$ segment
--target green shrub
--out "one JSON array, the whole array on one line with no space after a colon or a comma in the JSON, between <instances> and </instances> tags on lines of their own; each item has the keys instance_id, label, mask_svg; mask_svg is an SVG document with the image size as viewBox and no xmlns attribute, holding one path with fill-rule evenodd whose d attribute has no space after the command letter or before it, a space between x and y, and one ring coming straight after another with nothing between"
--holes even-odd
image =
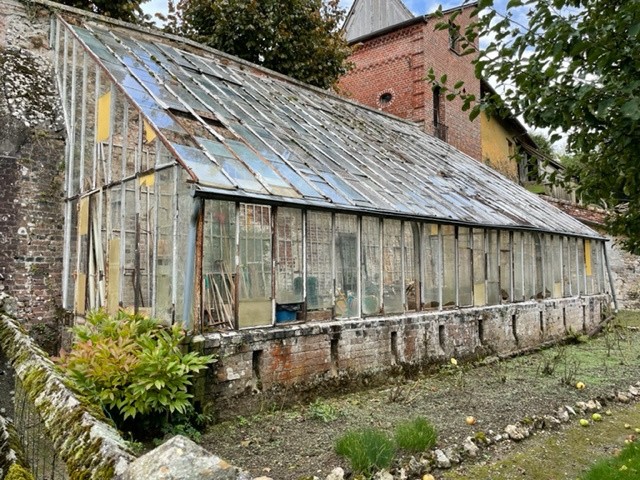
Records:
<instances>
[{"instance_id":1,"label":"green shrub","mask_svg":"<svg viewBox=\"0 0 640 480\"><path fill-rule=\"evenodd\" d=\"M601 461L595 464L582 478L582 480L637 480L640 476L640 444L636 443L631 443L626 446L617 457Z\"/></svg>"},{"instance_id":2,"label":"green shrub","mask_svg":"<svg viewBox=\"0 0 640 480\"><path fill-rule=\"evenodd\" d=\"M372 428L362 429L363 430L349 431L336 442L335 450L338 455L345 457L350 461L352 468L355 472L370 475L375 471L390 467L395 455L395 448L393 442L384 432Z\"/></svg>"},{"instance_id":3,"label":"green shrub","mask_svg":"<svg viewBox=\"0 0 640 480\"><path fill-rule=\"evenodd\" d=\"M437 439L437 433L435 428L425 417L416 417L415 419L399 424L396 429L395 434L395 439L398 447L414 453L423 452L435 446Z\"/></svg>"},{"instance_id":4,"label":"green shrub","mask_svg":"<svg viewBox=\"0 0 640 480\"><path fill-rule=\"evenodd\" d=\"M74 327L75 340L70 352L62 357L61 364L66 376L81 394L102 407L117 423L134 417L164 414L165 419L173 412L185 414L190 406L191 394L187 391L194 374L206 368L212 357L200 355L196 352L182 353L180 345L186 335L178 324L168 328L162 326L156 320L120 311L116 316L110 316L103 311L96 311L88 314L84 325Z\"/></svg>"}]
</instances>

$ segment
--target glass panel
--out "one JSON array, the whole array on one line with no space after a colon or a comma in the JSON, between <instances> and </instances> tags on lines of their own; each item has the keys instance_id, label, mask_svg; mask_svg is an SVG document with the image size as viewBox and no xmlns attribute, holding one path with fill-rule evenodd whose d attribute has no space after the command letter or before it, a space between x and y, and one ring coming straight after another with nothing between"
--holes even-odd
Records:
<instances>
[{"instance_id":1,"label":"glass panel","mask_svg":"<svg viewBox=\"0 0 640 480\"><path fill-rule=\"evenodd\" d=\"M404 301L403 296L402 267L402 222L398 220L385 219L383 225L384 232L383 239L383 297L384 313L399 313L403 311L403 305Z\"/></svg>"},{"instance_id":2,"label":"glass panel","mask_svg":"<svg viewBox=\"0 0 640 480\"><path fill-rule=\"evenodd\" d=\"M311 211L307 213L306 249L307 267L307 319L327 319L332 316L333 302L333 286L332 245L333 240L332 227L332 217L330 213ZM312 314L308 311L317 311L325 311Z\"/></svg>"},{"instance_id":3,"label":"glass panel","mask_svg":"<svg viewBox=\"0 0 640 480\"><path fill-rule=\"evenodd\" d=\"M585 288L585 282L586 278L585 273L585 250L584 239L576 239L577 261L577 285L579 293L582 295L586 293Z\"/></svg>"},{"instance_id":4,"label":"glass panel","mask_svg":"<svg viewBox=\"0 0 640 480\"><path fill-rule=\"evenodd\" d=\"M122 147L124 150L125 160L124 169L124 175L128 177L133 175L140 170L139 160L140 156L140 116L136 110L131 107L125 102L125 106L128 110L127 117L128 117L127 134L126 141L122 141Z\"/></svg>"},{"instance_id":5,"label":"glass panel","mask_svg":"<svg viewBox=\"0 0 640 480\"><path fill-rule=\"evenodd\" d=\"M152 294L153 252L156 227L155 208L155 176L152 174L140 177L137 181L139 185L140 206L139 223L139 240L138 244L139 254L139 266L138 277L136 283L136 288L138 291L138 306L145 309L150 313Z\"/></svg>"},{"instance_id":6,"label":"glass panel","mask_svg":"<svg viewBox=\"0 0 640 480\"><path fill-rule=\"evenodd\" d=\"M100 90L100 95L98 99L96 126L96 137L98 157L102 163L105 163L111 167L111 182L118 181L123 178L123 144L124 140L128 134L128 112L124 99L114 88L112 97L111 83L106 81L105 77L101 77L101 81L107 84L109 88L107 91L101 83ZM113 116L113 127L109 122L110 116ZM111 135L111 128L113 128L113 135Z\"/></svg>"},{"instance_id":7,"label":"glass panel","mask_svg":"<svg viewBox=\"0 0 640 480\"><path fill-rule=\"evenodd\" d=\"M133 307L135 303L136 297L140 292L136 290L136 271L135 267L136 263L135 255L136 249L136 233L137 225L135 212L136 212L135 181L128 181L123 183L123 187L125 190L125 218L124 223L125 231L124 272L122 295L122 307Z\"/></svg>"},{"instance_id":8,"label":"glass panel","mask_svg":"<svg viewBox=\"0 0 640 480\"><path fill-rule=\"evenodd\" d=\"M595 278L594 271L594 263L593 261L594 257L592 243L591 239L584 239L583 248L584 246L584 263L585 271L586 287L585 292L588 296L594 294L594 282Z\"/></svg>"},{"instance_id":9,"label":"glass panel","mask_svg":"<svg viewBox=\"0 0 640 480\"><path fill-rule=\"evenodd\" d=\"M358 230L357 217L353 215L335 214L335 254L336 270L335 317L340 318L356 317L359 313L358 286Z\"/></svg>"},{"instance_id":10,"label":"glass panel","mask_svg":"<svg viewBox=\"0 0 640 480\"><path fill-rule=\"evenodd\" d=\"M419 287L418 274L420 266L419 251L420 253L420 225L414 222L404 222L404 240L403 244L404 250L404 270L405 306L408 311L417 311L420 300L419 295L420 290ZM385 311L386 309L386 300L385 302Z\"/></svg>"},{"instance_id":11,"label":"glass panel","mask_svg":"<svg viewBox=\"0 0 640 480\"><path fill-rule=\"evenodd\" d=\"M75 292L75 282L77 266L77 239L78 227L77 223L78 207L78 200L76 199L66 203L67 213L66 223L68 223L69 235L69 250L67 262L68 274L66 279L64 279L67 283L67 291L66 304L63 306L68 310L73 310L74 306Z\"/></svg>"},{"instance_id":12,"label":"glass panel","mask_svg":"<svg viewBox=\"0 0 640 480\"><path fill-rule=\"evenodd\" d=\"M97 97L96 93L98 72L95 64L85 52L85 59L87 72L86 83L83 87L84 93L84 104L85 112L83 120L85 126L84 143L83 147L84 163L83 182L88 182L98 188L107 183L107 175L106 158L103 156L97 158L96 139Z\"/></svg>"},{"instance_id":13,"label":"glass panel","mask_svg":"<svg viewBox=\"0 0 640 480\"><path fill-rule=\"evenodd\" d=\"M472 253L470 229L465 227L458 227L458 306L469 306L473 304L472 268Z\"/></svg>"},{"instance_id":14,"label":"glass panel","mask_svg":"<svg viewBox=\"0 0 640 480\"><path fill-rule=\"evenodd\" d=\"M554 266L553 239L552 235L543 235L544 248L543 250L544 272L544 298L555 298L554 287Z\"/></svg>"},{"instance_id":15,"label":"glass panel","mask_svg":"<svg viewBox=\"0 0 640 480\"><path fill-rule=\"evenodd\" d=\"M278 208L276 214L276 303L276 321L296 320L303 299L303 242L302 211L298 209L284 208Z\"/></svg>"},{"instance_id":16,"label":"glass panel","mask_svg":"<svg viewBox=\"0 0 640 480\"><path fill-rule=\"evenodd\" d=\"M174 229L173 229L176 210L175 201L175 169L168 168L155 173L156 190L158 195L156 262L155 272L156 280L155 305L155 316L167 324L171 323L173 316L173 303L172 294Z\"/></svg>"},{"instance_id":17,"label":"glass panel","mask_svg":"<svg viewBox=\"0 0 640 480\"><path fill-rule=\"evenodd\" d=\"M379 314L381 309L380 289L381 263L380 232L380 219L373 217L362 217L362 237L361 241L362 263L361 267L363 296L362 301L362 315L372 315Z\"/></svg>"},{"instance_id":18,"label":"glass panel","mask_svg":"<svg viewBox=\"0 0 640 480\"><path fill-rule=\"evenodd\" d=\"M440 307L440 282L442 266L441 265L441 245L438 225L430 224L423 225L423 238L424 290L424 304L425 308L436 308Z\"/></svg>"},{"instance_id":19,"label":"glass panel","mask_svg":"<svg viewBox=\"0 0 640 480\"><path fill-rule=\"evenodd\" d=\"M108 243L107 256L107 309L109 313L114 314L118 311L120 301L121 269L121 248L123 236L122 233L122 214L123 210L122 199L122 186L117 186L110 189L109 194L110 209L109 216L109 222L107 228Z\"/></svg>"},{"instance_id":20,"label":"glass panel","mask_svg":"<svg viewBox=\"0 0 640 480\"><path fill-rule=\"evenodd\" d=\"M551 263L552 279L553 290L552 293L554 298L561 298L563 294L563 267L562 242L561 238L554 234L551 238L551 249L552 259Z\"/></svg>"},{"instance_id":21,"label":"glass panel","mask_svg":"<svg viewBox=\"0 0 640 480\"><path fill-rule=\"evenodd\" d=\"M267 325L272 324L272 305L271 301L272 293L272 246L271 223L271 208L265 205L245 204L240 204L240 214L239 219L240 225L239 250L240 254L239 275L240 298L239 327Z\"/></svg>"},{"instance_id":22,"label":"glass panel","mask_svg":"<svg viewBox=\"0 0 640 480\"><path fill-rule=\"evenodd\" d=\"M606 292L605 283L606 280L604 271L605 265L603 256L604 254L603 249L606 248L606 244L603 242L594 240L592 243L593 252L592 255L593 266L595 273L596 279L595 292L593 292L598 294Z\"/></svg>"},{"instance_id":23,"label":"glass panel","mask_svg":"<svg viewBox=\"0 0 640 480\"><path fill-rule=\"evenodd\" d=\"M562 251L562 271L563 291L563 295L566 297L571 296L571 270L572 266L575 261L571 256L569 245L569 239L565 237L561 239Z\"/></svg>"},{"instance_id":24,"label":"glass panel","mask_svg":"<svg viewBox=\"0 0 640 480\"><path fill-rule=\"evenodd\" d=\"M512 232L513 266L513 301L519 302L525 300L524 285L524 275L523 234L522 232Z\"/></svg>"},{"instance_id":25,"label":"glass panel","mask_svg":"<svg viewBox=\"0 0 640 480\"><path fill-rule=\"evenodd\" d=\"M512 272L511 247L510 232L504 231L500 231L499 234L500 256L499 254L500 267L499 271L500 275L500 297L503 302L508 302L511 298L511 276Z\"/></svg>"},{"instance_id":26,"label":"glass panel","mask_svg":"<svg viewBox=\"0 0 640 480\"><path fill-rule=\"evenodd\" d=\"M487 233L487 253L486 257L487 261L487 301L489 305L496 305L501 303L500 286L499 249L499 232L496 230L489 230Z\"/></svg>"},{"instance_id":27,"label":"glass panel","mask_svg":"<svg viewBox=\"0 0 640 480\"><path fill-rule=\"evenodd\" d=\"M190 217L194 208L194 203L189 191L188 179L190 178L187 172L181 168L177 168L177 188L176 193L178 214L175 238L174 259L174 286L175 316L178 321L184 322L189 319L183 319L184 302L185 268L187 263L188 239L190 224Z\"/></svg>"},{"instance_id":28,"label":"glass panel","mask_svg":"<svg viewBox=\"0 0 640 480\"><path fill-rule=\"evenodd\" d=\"M569 254L571 263L570 268L571 295L575 296L579 295L580 291L579 284L578 256L577 239L573 237L568 239L569 247Z\"/></svg>"},{"instance_id":29,"label":"glass panel","mask_svg":"<svg viewBox=\"0 0 640 480\"><path fill-rule=\"evenodd\" d=\"M487 301L486 296L486 266L485 243L485 231L481 229L473 229L473 284L474 306L481 306L486 305Z\"/></svg>"},{"instance_id":30,"label":"glass panel","mask_svg":"<svg viewBox=\"0 0 640 480\"><path fill-rule=\"evenodd\" d=\"M533 244L533 253L535 260L534 266L535 276L534 290L535 298L538 299L546 298L551 295L549 291L545 292L544 281L543 277L544 271L543 241L543 235L537 233L532 234Z\"/></svg>"},{"instance_id":31,"label":"glass panel","mask_svg":"<svg viewBox=\"0 0 640 480\"><path fill-rule=\"evenodd\" d=\"M235 320L235 312L234 281L236 245L235 239L236 233L236 212L235 203L226 201L212 200L205 203L203 266L203 310L205 325L221 328L234 328Z\"/></svg>"},{"instance_id":32,"label":"glass panel","mask_svg":"<svg viewBox=\"0 0 640 480\"><path fill-rule=\"evenodd\" d=\"M536 299L536 294L535 285L536 281L535 258L535 249L533 239L533 234L525 231L522 235L523 247L523 265L524 287L524 293L523 297L525 300Z\"/></svg>"},{"instance_id":33,"label":"glass panel","mask_svg":"<svg viewBox=\"0 0 640 480\"><path fill-rule=\"evenodd\" d=\"M443 268L442 301L443 307L451 307L456 306L456 248L455 227L450 225L441 225L443 260Z\"/></svg>"}]
</instances>

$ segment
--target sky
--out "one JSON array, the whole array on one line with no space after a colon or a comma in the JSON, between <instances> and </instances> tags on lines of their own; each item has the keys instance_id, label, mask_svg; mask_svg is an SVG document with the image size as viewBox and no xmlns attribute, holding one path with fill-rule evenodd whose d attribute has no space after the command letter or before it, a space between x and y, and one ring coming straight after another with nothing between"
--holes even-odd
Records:
<instances>
[{"instance_id":1,"label":"sky","mask_svg":"<svg viewBox=\"0 0 640 480\"><path fill-rule=\"evenodd\" d=\"M404 0L405 5L416 15L421 15L435 11L438 5L442 3L443 9L451 8L462 4L464 0ZM146 13L154 14L156 12L161 12L166 13L167 9L167 0L152 0L143 4L143 8ZM347 10L351 7L353 0L341 0L341 6Z\"/></svg>"}]
</instances>

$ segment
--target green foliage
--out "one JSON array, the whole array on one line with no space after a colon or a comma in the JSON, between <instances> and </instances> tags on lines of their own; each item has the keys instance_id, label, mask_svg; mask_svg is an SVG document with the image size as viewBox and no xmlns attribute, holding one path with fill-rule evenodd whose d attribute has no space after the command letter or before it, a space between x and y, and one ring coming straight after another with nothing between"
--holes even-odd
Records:
<instances>
[{"instance_id":1,"label":"green foliage","mask_svg":"<svg viewBox=\"0 0 640 480\"><path fill-rule=\"evenodd\" d=\"M168 328L162 327L156 320L120 311L114 318L101 311L96 311L87 315L86 324L74 328L75 340L71 351L62 358L62 366L66 376L77 390L90 400L102 406L106 413L117 419L134 418L139 415L185 413L189 411L191 394L187 392L193 375L205 368L212 358L208 356L201 356L197 352L183 353L180 346L185 336L179 325Z\"/></svg>"},{"instance_id":2,"label":"green foliage","mask_svg":"<svg viewBox=\"0 0 640 480\"><path fill-rule=\"evenodd\" d=\"M631 443L626 446L617 457L599 462L590 469L582 478L582 480L630 480L640 478L640 445L637 443Z\"/></svg>"},{"instance_id":3,"label":"green foliage","mask_svg":"<svg viewBox=\"0 0 640 480\"><path fill-rule=\"evenodd\" d=\"M361 430L349 431L337 440L335 450L338 455L345 457L350 461L352 468L355 472L370 475L375 471L390 467L395 455L395 448L393 442L384 432L371 428L367 428Z\"/></svg>"},{"instance_id":4,"label":"green foliage","mask_svg":"<svg viewBox=\"0 0 640 480\"><path fill-rule=\"evenodd\" d=\"M400 424L396 427L395 434L396 445L401 448L410 452L415 453L423 452L435 446L437 439L437 432L434 426L425 418L420 416L408 421Z\"/></svg>"},{"instance_id":5,"label":"green foliage","mask_svg":"<svg viewBox=\"0 0 640 480\"><path fill-rule=\"evenodd\" d=\"M322 421L322 422L327 423L331 422L337 419L340 413L334 406L328 403L324 402L318 398L313 403L309 405L308 410L310 418Z\"/></svg>"},{"instance_id":6,"label":"green foliage","mask_svg":"<svg viewBox=\"0 0 640 480\"><path fill-rule=\"evenodd\" d=\"M627 237L623 245L631 252L640 253L640 164L637 160L637 146L640 142L640 65L638 61L637 44L640 39L640 9L637 1L581 0L556 0L552 1L512 0L504 8L495 6L493 0L481 0L474 9L475 22L460 31L466 54L473 54L476 77L490 79L502 95L488 95L481 99L468 95L460 82L450 90L450 95L460 97L473 118L483 111L491 114L506 110L523 117L526 123L533 127L550 129L552 143L563 134L567 137L567 150L573 159L564 175L564 179L579 178L577 192L584 201L603 205L612 208L607 223L610 233ZM487 46L478 52L476 47L479 38L489 38ZM446 83L433 70L428 77L435 83ZM447 29L455 19L450 18L436 28Z\"/></svg>"},{"instance_id":7,"label":"green foliage","mask_svg":"<svg viewBox=\"0 0 640 480\"><path fill-rule=\"evenodd\" d=\"M32 473L23 467L16 463L13 463L9 468L4 480L34 480Z\"/></svg>"},{"instance_id":8,"label":"green foliage","mask_svg":"<svg viewBox=\"0 0 640 480\"><path fill-rule=\"evenodd\" d=\"M351 52L339 28L344 17L344 10L340 8L338 0L289 0L285 2L277 0L180 0L170 17L167 30L185 35L215 48L321 88L330 88L348 68L347 58Z\"/></svg>"},{"instance_id":9,"label":"green foliage","mask_svg":"<svg viewBox=\"0 0 640 480\"><path fill-rule=\"evenodd\" d=\"M59 3L117 19L135 23L146 23L150 21L150 16L144 14L140 5L150 0L60 0Z\"/></svg>"}]
</instances>

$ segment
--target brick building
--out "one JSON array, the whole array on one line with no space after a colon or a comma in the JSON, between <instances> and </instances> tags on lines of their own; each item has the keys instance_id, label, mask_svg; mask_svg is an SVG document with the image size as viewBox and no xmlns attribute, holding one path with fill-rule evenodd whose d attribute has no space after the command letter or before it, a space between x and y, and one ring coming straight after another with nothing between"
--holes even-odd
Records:
<instances>
[{"instance_id":1,"label":"brick building","mask_svg":"<svg viewBox=\"0 0 640 480\"><path fill-rule=\"evenodd\" d=\"M489 83L476 79L470 55L460 55L462 47L457 34L468 26L477 3L471 3L443 12L442 18L433 15L413 16L400 0L385 2L378 0L355 0L345 23L345 35L355 51L350 58L356 67L340 80L339 89L342 94L366 105L418 123L424 131L442 139L473 158L490 166L512 180L531 187L539 193L544 193L564 199L572 198L564 190L550 185L539 185L539 178L531 173L550 169L561 170L562 166L550 159L544 158L537 152L537 146L523 125L514 117L499 118L481 115L471 122L462 108L462 100L446 101L440 89L430 84L426 77L431 68L438 78L447 75L449 85L463 80L465 91L479 98L485 94L494 92ZM435 30L436 24L448 21L457 28ZM514 159L517 151L520 155L520 161Z\"/></svg>"}]
</instances>

